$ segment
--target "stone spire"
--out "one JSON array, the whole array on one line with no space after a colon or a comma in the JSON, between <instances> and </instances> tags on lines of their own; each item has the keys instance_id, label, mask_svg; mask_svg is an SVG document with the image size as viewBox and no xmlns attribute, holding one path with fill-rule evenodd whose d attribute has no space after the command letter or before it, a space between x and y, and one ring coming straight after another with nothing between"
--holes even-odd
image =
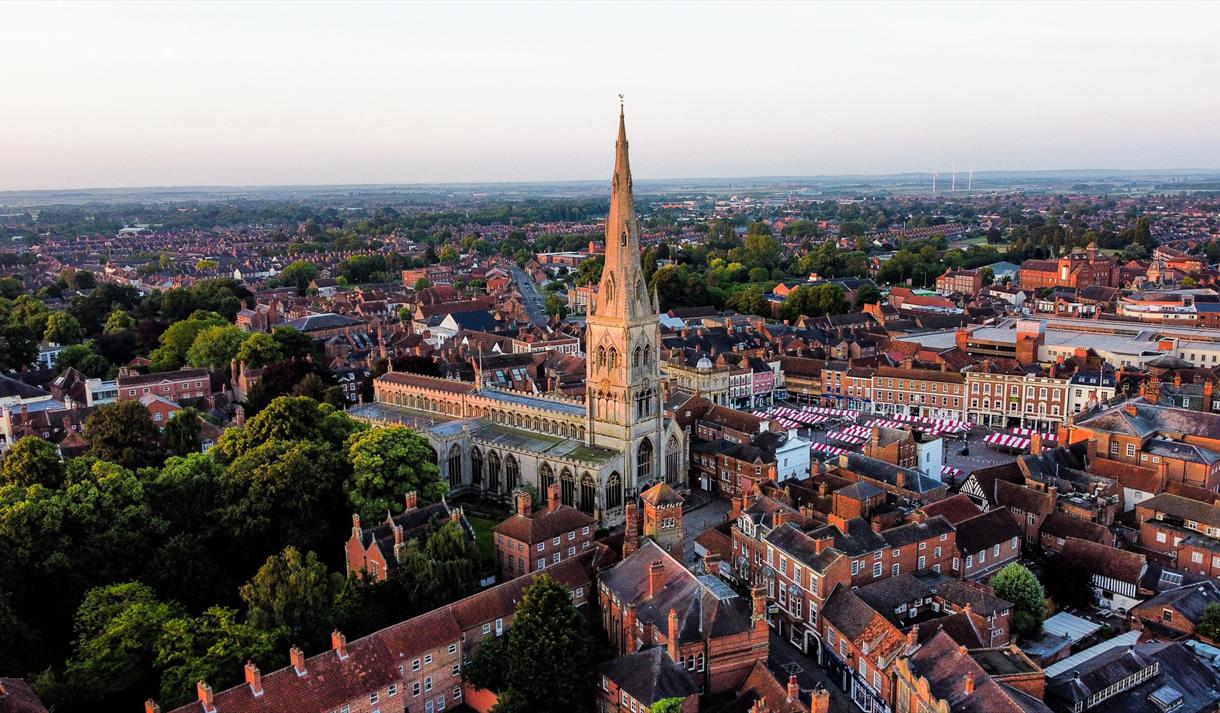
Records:
<instances>
[{"instance_id":1,"label":"stone spire","mask_svg":"<svg viewBox=\"0 0 1220 713\"><path fill-rule=\"evenodd\" d=\"M622 317L629 319L651 313L651 302L641 268L638 223L633 199L631 174L623 108L620 103L620 112L612 190L605 234L605 265L599 287L597 314Z\"/></svg>"}]
</instances>

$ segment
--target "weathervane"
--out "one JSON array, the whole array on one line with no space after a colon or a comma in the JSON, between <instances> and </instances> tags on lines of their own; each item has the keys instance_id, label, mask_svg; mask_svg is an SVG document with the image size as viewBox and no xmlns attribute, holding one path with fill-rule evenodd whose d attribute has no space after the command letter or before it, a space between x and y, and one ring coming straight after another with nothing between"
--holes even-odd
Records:
<instances>
[{"instance_id":1,"label":"weathervane","mask_svg":"<svg viewBox=\"0 0 1220 713\"><path fill-rule=\"evenodd\" d=\"M621 92L620 94L619 92L618 97L620 101L620 110L622 113L624 102L624 96Z\"/></svg>"}]
</instances>

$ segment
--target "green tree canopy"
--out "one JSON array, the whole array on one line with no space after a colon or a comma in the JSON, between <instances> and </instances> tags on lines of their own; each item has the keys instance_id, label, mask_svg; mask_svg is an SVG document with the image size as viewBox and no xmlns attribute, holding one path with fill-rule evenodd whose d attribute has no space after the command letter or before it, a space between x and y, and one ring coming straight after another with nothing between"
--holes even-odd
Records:
<instances>
[{"instance_id":1,"label":"green tree canopy","mask_svg":"<svg viewBox=\"0 0 1220 713\"><path fill-rule=\"evenodd\" d=\"M505 679L507 684L499 703L494 710L503 713L526 711L562 713L592 710L592 690L588 678L592 663L592 637L588 620L574 606L570 592L547 574L540 574L524 591L508 635Z\"/></svg>"},{"instance_id":2,"label":"green tree canopy","mask_svg":"<svg viewBox=\"0 0 1220 713\"><path fill-rule=\"evenodd\" d=\"M312 263L302 260L297 260L286 266L281 272L278 277L282 284L296 287L299 293L303 294L313 280L317 278L320 273L319 268Z\"/></svg>"},{"instance_id":3,"label":"green tree canopy","mask_svg":"<svg viewBox=\"0 0 1220 713\"><path fill-rule=\"evenodd\" d=\"M789 293L780 307L781 317L794 323L802 316L814 317L844 313L848 311L843 289L836 284L823 284L815 286L798 286Z\"/></svg>"},{"instance_id":4,"label":"green tree canopy","mask_svg":"<svg viewBox=\"0 0 1220 713\"><path fill-rule=\"evenodd\" d=\"M857 311L862 310L865 305L874 304L879 303L882 298L880 291L874 284L863 284L855 293L854 307Z\"/></svg>"},{"instance_id":5,"label":"green tree canopy","mask_svg":"<svg viewBox=\"0 0 1220 713\"><path fill-rule=\"evenodd\" d=\"M1045 593L1041 584L1033 573L1023 565L1015 562L1007 565L997 573L991 582L997 596L1013 603L1014 607L1013 629L1024 636L1036 634L1040 629L1045 616Z\"/></svg>"},{"instance_id":6,"label":"green tree canopy","mask_svg":"<svg viewBox=\"0 0 1220 713\"><path fill-rule=\"evenodd\" d=\"M81 344L77 344L64 348L56 358L55 368L60 371L70 368L75 368L87 377L92 378L106 378L114 367L107 359L97 353L89 346Z\"/></svg>"},{"instance_id":7,"label":"green tree canopy","mask_svg":"<svg viewBox=\"0 0 1220 713\"><path fill-rule=\"evenodd\" d=\"M47 323L43 338L47 341L63 345L79 343L84 337L84 332L79 322L69 313L60 311L51 313L47 319Z\"/></svg>"},{"instance_id":8,"label":"green tree canopy","mask_svg":"<svg viewBox=\"0 0 1220 713\"><path fill-rule=\"evenodd\" d=\"M6 453L0 467L0 485L13 484L23 487L28 487L36 484L53 489L59 488L64 482L65 468L57 446L37 436L25 436L18 439Z\"/></svg>"},{"instance_id":9,"label":"green tree canopy","mask_svg":"<svg viewBox=\"0 0 1220 713\"><path fill-rule=\"evenodd\" d=\"M276 555L269 557L250 581L241 587L240 595L247 608L247 620L251 625L267 631L284 630L296 641L315 643L321 642L330 630L332 609L336 596L343 586L343 576L329 571L313 552L303 553L290 545Z\"/></svg>"},{"instance_id":10,"label":"green tree canopy","mask_svg":"<svg viewBox=\"0 0 1220 713\"><path fill-rule=\"evenodd\" d=\"M90 444L90 454L102 460L109 461L130 468L157 465L162 461L162 454L159 447L161 434L152 420L148 409L137 400L120 400L100 407L85 420L83 436Z\"/></svg>"},{"instance_id":11,"label":"green tree canopy","mask_svg":"<svg viewBox=\"0 0 1220 713\"><path fill-rule=\"evenodd\" d=\"M1220 604L1212 603L1207 606L1194 630L1196 634L1207 638L1213 641L1220 641Z\"/></svg>"},{"instance_id":12,"label":"green tree canopy","mask_svg":"<svg viewBox=\"0 0 1220 713\"><path fill-rule=\"evenodd\" d=\"M235 610L222 607L210 607L199 616L179 616L166 621L156 645L155 666L162 671L159 701L166 709L184 704L194 697L195 685L198 680L207 680L214 690L221 690L240 682L246 661L264 662L276 661L276 644L282 632L269 632L242 621Z\"/></svg>"},{"instance_id":13,"label":"green tree canopy","mask_svg":"<svg viewBox=\"0 0 1220 713\"><path fill-rule=\"evenodd\" d=\"M216 370L226 370L236 356L247 336L239 327L225 324L206 327L198 333L187 353L187 361L191 366Z\"/></svg>"},{"instance_id":14,"label":"green tree canopy","mask_svg":"<svg viewBox=\"0 0 1220 713\"><path fill-rule=\"evenodd\" d=\"M278 326L273 330L272 337L277 345L282 358L304 358L313 355L313 339L307 334L293 327L287 326Z\"/></svg>"},{"instance_id":15,"label":"green tree canopy","mask_svg":"<svg viewBox=\"0 0 1220 713\"><path fill-rule=\"evenodd\" d=\"M164 451L170 455L185 456L200 451L202 444L201 437L200 414L195 408L186 408L172 414L166 424L162 433L162 443Z\"/></svg>"},{"instance_id":16,"label":"green tree canopy","mask_svg":"<svg viewBox=\"0 0 1220 713\"><path fill-rule=\"evenodd\" d=\"M348 455L352 465L353 475L348 496L354 510L371 521L384 516L387 511L401 512L404 506L403 496L406 492L415 491L422 502L437 502L447 493L447 484L440 480L438 467L432 462L431 450L426 440L409 428L393 427L371 429L355 434L349 442Z\"/></svg>"},{"instance_id":17,"label":"green tree canopy","mask_svg":"<svg viewBox=\"0 0 1220 713\"><path fill-rule=\"evenodd\" d=\"M130 330L134 328L136 323L133 317L127 312L121 309L114 309L108 317L104 326L104 332L110 334Z\"/></svg>"},{"instance_id":18,"label":"green tree canopy","mask_svg":"<svg viewBox=\"0 0 1220 713\"><path fill-rule=\"evenodd\" d=\"M150 354L153 371L164 371L178 369L186 363L188 353L200 333L207 328L227 325L225 320L217 314L198 313L188 319L184 319L173 324L161 334L159 340L160 346Z\"/></svg>"},{"instance_id":19,"label":"green tree canopy","mask_svg":"<svg viewBox=\"0 0 1220 713\"><path fill-rule=\"evenodd\" d=\"M245 362L248 368L260 369L283 359L283 355L279 344L271 334L259 332L254 332L245 337L237 351L236 357L239 362Z\"/></svg>"}]
</instances>

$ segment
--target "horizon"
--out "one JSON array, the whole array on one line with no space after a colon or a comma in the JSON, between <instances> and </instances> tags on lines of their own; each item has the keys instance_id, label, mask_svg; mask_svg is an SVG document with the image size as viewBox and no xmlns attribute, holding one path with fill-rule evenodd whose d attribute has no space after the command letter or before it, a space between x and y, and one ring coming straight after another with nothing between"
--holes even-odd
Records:
<instances>
[{"instance_id":1,"label":"horizon","mask_svg":"<svg viewBox=\"0 0 1220 713\"><path fill-rule=\"evenodd\" d=\"M0 61L10 68L9 108L0 118L0 192L163 188L555 183L602 180L620 92L625 93L641 181L890 176L939 172L1220 171L1220 96L1201 90L1220 69L1220 47L1207 34L1220 18L1220 6L1183 3L1106 5L1028 3L993 4L717 4L692 14L686 5L418 4L414 5L58 4L17 3L0 6Z\"/></svg>"}]
</instances>

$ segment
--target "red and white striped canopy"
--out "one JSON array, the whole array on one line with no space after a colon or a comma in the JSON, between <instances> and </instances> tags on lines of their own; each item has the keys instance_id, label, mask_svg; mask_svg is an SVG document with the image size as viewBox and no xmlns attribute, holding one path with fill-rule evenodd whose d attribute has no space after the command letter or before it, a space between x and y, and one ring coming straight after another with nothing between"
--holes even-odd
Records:
<instances>
[{"instance_id":1,"label":"red and white striped canopy","mask_svg":"<svg viewBox=\"0 0 1220 713\"><path fill-rule=\"evenodd\" d=\"M990 445L1021 450L1029 447L1031 439L1020 436L1001 433L993 433L984 438L984 442Z\"/></svg>"}]
</instances>

